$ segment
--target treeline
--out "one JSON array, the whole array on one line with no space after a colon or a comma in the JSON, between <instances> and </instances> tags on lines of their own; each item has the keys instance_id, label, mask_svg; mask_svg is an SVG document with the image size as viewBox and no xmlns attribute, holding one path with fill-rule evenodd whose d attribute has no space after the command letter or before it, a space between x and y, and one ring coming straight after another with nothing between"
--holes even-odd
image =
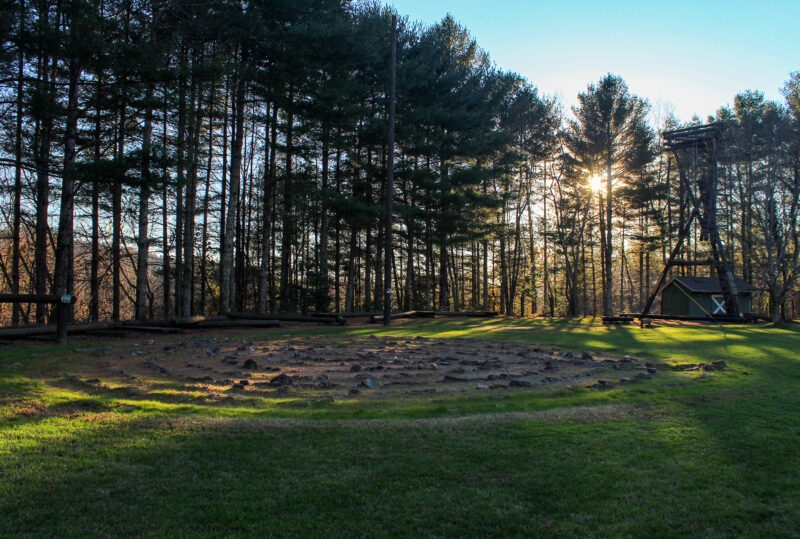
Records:
<instances>
[{"instance_id":1,"label":"treeline","mask_svg":"<svg viewBox=\"0 0 800 539\"><path fill-rule=\"evenodd\" d=\"M222 0L0 0L0 168L2 175L0 290L45 293L65 290L78 294L77 319L155 318L227 311L371 311L383 308L383 257L392 257L394 309L495 309L507 314L579 315L637 309L645 299L676 236L680 201L675 164L660 150L657 129L678 124L669 117L655 125L647 102L631 93L622 79L611 74L587 88L570 114L517 74L498 70L465 29L449 17L429 28L400 19L397 49L397 106L393 250L384 253L383 227L388 135L387 108L391 11L379 4L324 0L234 2ZM772 314L790 316L798 269L797 205L798 197L800 78L794 74L786 84L786 104L767 102L760 93L744 92L712 119L726 123L719 214L736 273L764 288ZM22 305L3 315L15 324L44 321L48 313ZM696 230L690 244L698 260L705 254Z\"/></svg>"}]
</instances>

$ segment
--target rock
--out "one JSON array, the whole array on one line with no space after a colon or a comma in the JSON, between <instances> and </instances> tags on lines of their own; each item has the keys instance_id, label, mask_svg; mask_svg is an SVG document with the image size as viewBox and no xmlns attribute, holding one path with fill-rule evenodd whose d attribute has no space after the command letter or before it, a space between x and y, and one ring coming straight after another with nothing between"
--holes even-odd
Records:
<instances>
[{"instance_id":1,"label":"rock","mask_svg":"<svg viewBox=\"0 0 800 539\"><path fill-rule=\"evenodd\" d=\"M479 384L474 388L477 390L488 390L489 388L489 386L484 384Z\"/></svg>"},{"instance_id":2,"label":"rock","mask_svg":"<svg viewBox=\"0 0 800 539\"><path fill-rule=\"evenodd\" d=\"M508 383L510 387L529 387L533 385L532 382L527 381L523 380L512 380Z\"/></svg>"},{"instance_id":3,"label":"rock","mask_svg":"<svg viewBox=\"0 0 800 539\"><path fill-rule=\"evenodd\" d=\"M269 383L270 386L286 386L292 384L292 378L285 374L280 374L270 380Z\"/></svg>"},{"instance_id":4,"label":"rock","mask_svg":"<svg viewBox=\"0 0 800 539\"><path fill-rule=\"evenodd\" d=\"M358 395L360 392L358 385L355 385L347 392L351 395Z\"/></svg>"},{"instance_id":5,"label":"rock","mask_svg":"<svg viewBox=\"0 0 800 539\"><path fill-rule=\"evenodd\" d=\"M78 382L82 380L82 376L75 374L67 374L66 377L67 380L75 382Z\"/></svg>"},{"instance_id":6,"label":"rock","mask_svg":"<svg viewBox=\"0 0 800 539\"><path fill-rule=\"evenodd\" d=\"M504 384L491 384L490 386L489 384L489 389L494 390L498 390L507 389L508 387L508 385Z\"/></svg>"},{"instance_id":7,"label":"rock","mask_svg":"<svg viewBox=\"0 0 800 539\"><path fill-rule=\"evenodd\" d=\"M613 383L609 381L605 380L599 380L595 383L587 387L593 388L600 389L607 389L613 387Z\"/></svg>"},{"instance_id":8,"label":"rock","mask_svg":"<svg viewBox=\"0 0 800 539\"><path fill-rule=\"evenodd\" d=\"M634 378L635 381L642 380L647 380L651 379L652 375L650 373L644 372L636 375Z\"/></svg>"},{"instance_id":9,"label":"rock","mask_svg":"<svg viewBox=\"0 0 800 539\"><path fill-rule=\"evenodd\" d=\"M686 364L682 364L674 365L672 368L673 371L691 371L696 370L699 368L697 364L689 363L684 363Z\"/></svg>"},{"instance_id":10,"label":"rock","mask_svg":"<svg viewBox=\"0 0 800 539\"><path fill-rule=\"evenodd\" d=\"M450 370L450 372L453 374L463 374L466 372L464 368L462 367L456 367Z\"/></svg>"},{"instance_id":11,"label":"rock","mask_svg":"<svg viewBox=\"0 0 800 539\"><path fill-rule=\"evenodd\" d=\"M98 357L106 355L107 351L105 348L100 347L98 348L77 348L73 350L76 353L90 354Z\"/></svg>"},{"instance_id":12,"label":"rock","mask_svg":"<svg viewBox=\"0 0 800 539\"><path fill-rule=\"evenodd\" d=\"M145 340L145 345L152 345L156 342L155 341L151 339L146 341Z\"/></svg>"},{"instance_id":13,"label":"rock","mask_svg":"<svg viewBox=\"0 0 800 539\"><path fill-rule=\"evenodd\" d=\"M239 380L237 383L240 385L245 386L249 385L249 381L247 380Z\"/></svg>"},{"instance_id":14,"label":"rock","mask_svg":"<svg viewBox=\"0 0 800 539\"><path fill-rule=\"evenodd\" d=\"M360 372L362 369L361 365L357 364L353 364L350 368L350 372Z\"/></svg>"},{"instance_id":15,"label":"rock","mask_svg":"<svg viewBox=\"0 0 800 539\"><path fill-rule=\"evenodd\" d=\"M428 370L436 370L438 369L438 365L435 363L429 363L425 365L424 364L423 369Z\"/></svg>"},{"instance_id":16,"label":"rock","mask_svg":"<svg viewBox=\"0 0 800 539\"><path fill-rule=\"evenodd\" d=\"M561 355L567 359L576 359L577 357L575 353L571 352L567 352Z\"/></svg>"},{"instance_id":17,"label":"rock","mask_svg":"<svg viewBox=\"0 0 800 539\"><path fill-rule=\"evenodd\" d=\"M318 387L321 389L330 389L336 386L335 385L335 384L327 380L322 380L318 383Z\"/></svg>"},{"instance_id":18,"label":"rock","mask_svg":"<svg viewBox=\"0 0 800 539\"><path fill-rule=\"evenodd\" d=\"M725 360L718 360L709 364L705 363L701 363L698 365L701 370L709 372L713 371L724 370L727 368Z\"/></svg>"},{"instance_id":19,"label":"rock","mask_svg":"<svg viewBox=\"0 0 800 539\"><path fill-rule=\"evenodd\" d=\"M379 388L383 385L380 381L373 378L367 378L361 381L361 386L371 389L375 389Z\"/></svg>"},{"instance_id":20,"label":"rock","mask_svg":"<svg viewBox=\"0 0 800 539\"><path fill-rule=\"evenodd\" d=\"M442 381L445 382L467 382L470 381L466 378L449 375L445 375Z\"/></svg>"},{"instance_id":21,"label":"rock","mask_svg":"<svg viewBox=\"0 0 800 539\"><path fill-rule=\"evenodd\" d=\"M656 369L652 367L648 367L647 369L647 373L652 374L657 374L657 369Z\"/></svg>"},{"instance_id":22,"label":"rock","mask_svg":"<svg viewBox=\"0 0 800 539\"><path fill-rule=\"evenodd\" d=\"M583 351L581 355L581 359L586 360L594 360L594 358L592 354L586 351Z\"/></svg>"},{"instance_id":23,"label":"rock","mask_svg":"<svg viewBox=\"0 0 800 539\"><path fill-rule=\"evenodd\" d=\"M89 384L96 385L101 383L101 380L97 378L92 378L94 379L88 379L84 381L84 383Z\"/></svg>"},{"instance_id":24,"label":"rock","mask_svg":"<svg viewBox=\"0 0 800 539\"><path fill-rule=\"evenodd\" d=\"M705 372L699 376L695 378L695 381L697 381L708 378L712 377L712 374Z\"/></svg>"},{"instance_id":25,"label":"rock","mask_svg":"<svg viewBox=\"0 0 800 539\"><path fill-rule=\"evenodd\" d=\"M236 383L232 385L231 390L236 391L242 391L245 389L244 386L237 383Z\"/></svg>"},{"instance_id":26,"label":"rock","mask_svg":"<svg viewBox=\"0 0 800 539\"><path fill-rule=\"evenodd\" d=\"M244 369L258 369L258 364L252 359L247 359L242 365L243 370Z\"/></svg>"}]
</instances>

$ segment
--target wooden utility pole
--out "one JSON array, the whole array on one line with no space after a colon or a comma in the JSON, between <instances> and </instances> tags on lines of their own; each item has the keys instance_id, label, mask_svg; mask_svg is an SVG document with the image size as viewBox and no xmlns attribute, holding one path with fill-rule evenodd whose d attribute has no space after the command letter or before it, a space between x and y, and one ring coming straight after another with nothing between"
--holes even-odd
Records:
<instances>
[{"instance_id":1,"label":"wooden utility pole","mask_svg":"<svg viewBox=\"0 0 800 539\"><path fill-rule=\"evenodd\" d=\"M391 322L392 288L391 274L393 253L392 244L392 210L394 171L395 119L396 52L396 29L397 17L393 14L391 26L390 62L389 71L390 78L389 83L389 122L387 168L387 176L385 200L386 209L384 237L385 241L384 258L384 284L385 288L384 301L384 326L389 326Z\"/></svg>"}]
</instances>

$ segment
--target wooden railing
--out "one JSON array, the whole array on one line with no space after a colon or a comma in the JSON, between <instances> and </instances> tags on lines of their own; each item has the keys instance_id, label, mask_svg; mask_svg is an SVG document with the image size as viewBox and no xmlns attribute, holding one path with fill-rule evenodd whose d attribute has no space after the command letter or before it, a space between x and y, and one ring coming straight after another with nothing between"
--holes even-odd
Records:
<instances>
[{"instance_id":1,"label":"wooden railing","mask_svg":"<svg viewBox=\"0 0 800 539\"><path fill-rule=\"evenodd\" d=\"M76 300L76 296L68 294L58 295L34 294L26 294L6 293L0 295L0 303L24 303L47 304L56 305L56 310L57 342L64 345L67 341L67 325L70 318L70 312Z\"/></svg>"}]
</instances>

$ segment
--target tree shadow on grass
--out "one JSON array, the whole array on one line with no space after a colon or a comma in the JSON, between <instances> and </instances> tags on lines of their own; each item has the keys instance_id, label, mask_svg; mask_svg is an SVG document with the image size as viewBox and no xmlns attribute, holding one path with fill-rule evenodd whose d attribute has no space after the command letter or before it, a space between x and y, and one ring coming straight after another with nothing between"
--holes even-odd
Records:
<instances>
[{"instance_id":1,"label":"tree shadow on grass","mask_svg":"<svg viewBox=\"0 0 800 539\"><path fill-rule=\"evenodd\" d=\"M13 471L0 476L3 532L66 535L359 535L370 529L387 535L538 534L662 535L666 529L679 534L757 532L762 504L771 500L779 506L796 487L796 477L787 485L780 481L779 471L792 475L787 453L754 498L745 468L760 461L742 451L728 452L732 434L703 419L720 412L717 403L703 403L699 411L597 422L514 420L455 422L299 422L203 419L130 414L95 422L49 419L49 424L32 426L23 434L33 441L13 453L0 453L0 462ZM789 532L797 511L771 530Z\"/></svg>"}]
</instances>

